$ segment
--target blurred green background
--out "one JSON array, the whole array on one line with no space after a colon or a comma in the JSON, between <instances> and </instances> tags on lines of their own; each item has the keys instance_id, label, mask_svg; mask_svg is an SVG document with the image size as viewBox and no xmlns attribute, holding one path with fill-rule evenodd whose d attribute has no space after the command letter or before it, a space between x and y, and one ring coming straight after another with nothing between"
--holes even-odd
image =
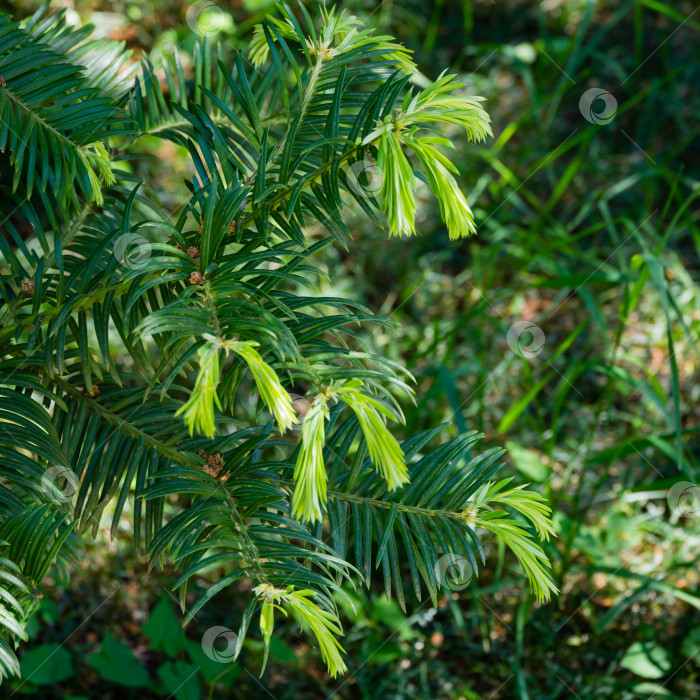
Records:
<instances>
[{"instance_id":1,"label":"blurred green background","mask_svg":"<svg viewBox=\"0 0 700 700\"><path fill-rule=\"evenodd\" d=\"M449 420L453 434L470 428L485 432L487 446L506 444L517 480L532 483L552 500L560 538L547 547L562 594L548 605L534 605L517 563L494 545L480 579L443 597L437 610L426 600L407 615L377 592L345 611L349 674L335 682L326 675L318 653L291 625L273 641L271 664L258 680L262 645L251 635L237 664L215 664L201 653L201 635L215 624L236 629L244 599L229 588L182 632L167 570L146 576L147 562L133 551L128 530L89 546L81 564L48 580L22 661L23 677L2 688L8 695L48 698L430 698L497 699L700 698L700 597L697 592L700 551L700 512L698 419L700 319L698 198L700 194L700 5L684 0L542 0L408 0L392 2L361 1L339 5L411 47L422 74L433 80L447 67L461 76L470 93L486 96L495 138L480 147L462 143L454 156L479 227L479 237L449 244L433 198L420 199L416 239L390 240L359 214L351 215L355 240L348 253L338 248L326 253L327 292L358 299L399 324L367 336L379 350L406 365L417 377L418 406L407 406L406 436ZM150 54L156 66L174 50L193 51L197 12L185 0L106 2L54 2L76 22L93 22L98 35L124 41L136 58ZM220 2L201 13L199 30L212 31L230 54L246 47L252 26L274 7L264 0ZM143 164L168 209L177 213L189 164L173 148L154 139L149 145L157 159ZM26 18L40 3L20 0L0 8ZM215 569L197 583L204 589L221 575Z\"/></svg>"}]
</instances>

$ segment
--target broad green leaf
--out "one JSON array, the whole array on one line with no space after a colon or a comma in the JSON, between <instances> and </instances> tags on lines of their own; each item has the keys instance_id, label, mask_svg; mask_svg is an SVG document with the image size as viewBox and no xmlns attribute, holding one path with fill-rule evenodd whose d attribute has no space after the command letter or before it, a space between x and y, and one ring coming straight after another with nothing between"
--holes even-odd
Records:
<instances>
[{"instance_id":1,"label":"broad green leaf","mask_svg":"<svg viewBox=\"0 0 700 700\"><path fill-rule=\"evenodd\" d=\"M74 669L71 654L64 646L56 643L35 646L29 649L20 659L20 666L23 681L36 685L54 685L74 677Z\"/></svg>"},{"instance_id":2,"label":"broad green leaf","mask_svg":"<svg viewBox=\"0 0 700 700\"><path fill-rule=\"evenodd\" d=\"M105 634L99 652L89 656L87 661L99 674L103 679L116 684L134 688L150 686L150 679L148 673L129 648L109 634Z\"/></svg>"},{"instance_id":3,"label":"broad green leaf","mask_svg":"<svg viewBox=\"0 0 700 700\"><path fill-rule=\"evenodd\" d=\"M653 642L635 642L626 651L620 663L620 666L643 678L656 679L663 677L670 670L672 665L669 654L665 648L660 645Z\"/></svg>"},{"instance_id":4,"label":"broad green leaf","mask_svg":"<svg viewBox=\"0 0 700 700\"><path fill-rule=\"evenodd\" d=\"M169 601L163 597L149 616L148 622L142 626L142 630L150 640L150 648L156 651L162 651L171 657L175 657L178 652L185 648L185 637L179 621L173 610Z\"/></svg>"}]
</instances>

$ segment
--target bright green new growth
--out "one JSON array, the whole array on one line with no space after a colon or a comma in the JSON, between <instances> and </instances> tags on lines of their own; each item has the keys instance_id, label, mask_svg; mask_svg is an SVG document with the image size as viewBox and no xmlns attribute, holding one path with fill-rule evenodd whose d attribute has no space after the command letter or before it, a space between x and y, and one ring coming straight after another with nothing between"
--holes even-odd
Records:
<instances>
[{"instance_id":1,"label":"bright green new growth","mask_svg":"<svg viewBox=\"0 0 700 700\"><path fill-rule=\"evenodd\" d=\"M357 17L348 15L343 9L336 17L334 8L320 7L323 20L323 27L318 36L307 36L300 40L286 5L277 4L277 8L284 16L284 20L272 16L268 17L269 24L267 34L264 25L256 25L250 46L249 57L256 69L268 59L270 51L269 39L276 41L278 37L300 43L309 54L315 56L318 61L322 61L365 48L377 53L382 59L393 62L405 73L411 74L417 69L410 57L411 51L393 41L392 36L374 36L373 30L361 29L362 23Z\"/></svg>"},{"instance_id":2,"label":"bright green new growth","mask_svg":"<svg viewBox=\"0 0 700 700\"><path fill-rule=\"evenodd\" d=\"M464 128L470 141L479 142L493 135L490 124L490 117L480 104L486 99L478 96L467 96L454 94L465 85L456 81L456 75L443 75L431 85L415 95L407 94L403 102L401 111L397 121L401 127L416 125L426 129L429 123L449 123Z\"/></svg>"},{"instance_id":3,"label":"bright green new growth","mask_svg":"<svg viewBox=\"0 0 700 700\"><path fill-rule=\"evenodd\" d=\"M347 668L340 654L344 653L344 649L333 635L342 635L342 630L337 615L321 608L308 598L314 595L314 591L308 589L290 592L285 599L300 620L302 626L308 626L318 641L323 659L332 677L345 672Z\"/></svg>"},{"instance_id":4,"label":"bright green new growth","mask_svg":"<svg viewBox=\"0 0 700 700\"><path fill-rule=\"evenodd\" d=\"M362 384L358 381L350 381L335 391L354 412L358 419L366 441L371 462L386 481L390 492L409 482L409 476L406 467L404 454L397 440L387 429L383 416L395 420L394 414L384 405L376 399L359 391Z\"/></svg>"},{"instance_id":5,"label":"bright green new growth","mask_svg":"<svg viewBox=\"0 0 700 700\"><path fill-rule=\"evenodd\" d=\"M263 401L272 413L278 425L280 431L283 435L297 421L290 395L282 386L276 373L262 358L256 349L258 343L254 342L232 341L224 344L225 348L231 350L242 358L246 363L252 374L261 397Z\"/></svg>"},{"instance_id":6,"label":"bright green new growth","mask_svg":"<svg viewBox=\"0 0 700 700\"><path fill-rule=\"evenodd\" d=\"M104 145L100 140L83 148L79 153L80 161L88 175L92 192L92 196L96 205L101 206L104 202L102 191L103 186L107 187L116 183L116 178L113 172L109 155ZM100 175L104 181L104 186L100 181Z\"/></svg>"},{"instance_id":7,"label":"bright green new growth","mask_svg":"<svg viewBox=\"0 0 700 700\"><path fill-rule=\"evenodd\" d=\"M549 600L552 593L557 594L558 590L552 581L550 571L551 565L545 553L529 532L520 524L508 517L506 511L493 509L490 503L498 503L512 507L530 520L541 538L547 540L551 536L556 536L550 517L551 509L546 504L546 499L538 493L524 490L527 485L522 485L507 491L501 491L513 478L508 478L495 483L487 482L473 496L462 512L463 521L471 527L482 527L492 532L512 550L527 575L537 600Z\"/></svg>"},{"instance_id":8,"label":"bright green new growth","mask_svg":"<svg viewBox=\"0 0 700 700\"><path fill-rule=\"evenodd\" d=\"M387 429L383 416L392 419L396 418L392 411L373 397L361 392L362 382L358 380L350 380L341 385L328 388L317 395L304 419L302 430L302 441L294 472L295 487L292 500L292 516L312 523L323 519L327 500L327 477L323 451L325 440L325 421L329 419L328 400L341 399L356 415L366 442L371 462L387 483L389 490L393 491L410 481L403 452L395 437Z\"/></svg>"},{"instance_id":9,"label":"bright green new growth","mask_svg":"<svg viewBox=\"0 0 700 700\"><path fill-rule=\"evenodd\" d=\"M436 82L413 97L408 93L398 114L387 116L362 142L368 144L379 138L377 165L382 179L380 196L382 208L389 220L389 231L392 236L411 235L415 234L415 179L411 165L401 146L406 146L414 151L425 171L432 192L438 198L442 217L446 224L451 239L466 237L476 231L471 208L450 172L458 172L452 163L431 144L438 144L451 148L453 143L445 137L424 136L419 130L435 130L434 123L448 123L464 128L470 141L481 141L492 135L489 117L481 105L483 98L453 94L464 85L455 81L455 76L442 75Z\"/></svg>"},{"instance_id":10,"label":"bright green new growth","mask_svg":"<svg viewBox=\"0 0 700 700\"><path fill-rule=\"evenodd\" d=\"M325 441L325 422L330 417L327 405L328 394L320 393L314 400L304 419L302 427L302 440L294 471L295 486L292 501L292 516L303 521L315 522L323 519L327 495L327 476L323 453Z\"/></svg>"},{"instance_id":11,"label":"bright green new growth","mask_svg":"<svg viewBox=\"0 0 700 700\"><path fill-rule=\"evenodd\" d=\"M219 358L219 350L232 351L244 360L252 374L261 398L276 419L280 432L283 433L297 422L289 393L283 388L275 371L265 363L255 348L259 344L251 341L227 341L205 334L206 344L198 350L199 370L194 387L187 403L178 410L175 415L183 415L191 435L195 430L211 438L215 436L215 408L222 409L216 389L220 379Z\"/></svg>"},{"instance_id":12,"label":"bright green new growth","mask_svg":"<svg viewBox=\"0 0 700 700\"><path fill-rule=\"evenodd\" d=\"M198 350L199 370L196 380L188 401L176 412L175 416L183 415L191 436L196 431L213 438L215 432L215 406L221 410L221 404L216 391L220 376L219 357L219 347L214 344L206 344Z\"/></svg>"},{"instance_id":13,"label":"bright green new growth","mask_svg":"<svg viewBox=\"0 0 700 700\"><path fill-rule=\"evenodd\" d=\"M450 172L457 172L456 168L448 159L429 143L429 138L417 139L410 137L405 137L405 141L417 155L425 171L432 190L438 198L442 217L448 228L450 238L455 239L467 236L476 232L472 210L467 201ZM445 139L435 139L431 141L445 143Z\"/></svg>"},{"instance_id":14,"label":"bright green new growth","mask_svg":"<svg viewBox=\"0 0 700 700\"><path fill-rule=\"evenodd\" d=\"M448 123L464 128L469 140L479 142L492 135L489 116L480 104L484 98L454 94L465 85L456 81L454 75L442 75L434 84L415 95L407 94L399 111L385 117L363 141L362 146L377 141L377 166L381 177L380 200L381 206L388 219L390 236L410 236L415 234L415 195L416 182L412 167L401 146L410 146L418 157L425 171L432 191L439 200L440 209L451 239L466 237L476 231L470 206L449 171L458 171L437 149L428 145L430 141L452 148L452 143L446 138L414 138L415 132L420 129L434 129L436 123ZM322 9L325 24L319 36L304 38L303 45L309 54L315 56L317 69L325 61L366 46L379 53L384 60L396 62L398 68L410 76L416 69L407 50L387 36L374 37L369 30L358 31L359 20L342 12L336 17L334 8ZM278 5L285 19L269 18L276 36L262 25L256 27L250 49L250 59L257 68L264 63L270 52L270 42L280 39L299 41L286 7Z\"/></svg>"},{"instance_id":15,"label":"bright green new growth","mask_svg":"<svg viewBox=\"0 0 700 700\"><path fill-rule=\"evenodd\" d=\"M192 580L215 567L222 576L191 605L186 623L219 591L243 581L254 581L239 636L241 642L258 607L267 657L276 610L291 611L313 632L332 675L344 672L335 597L351 579L369 585L376 568L387 592L406 612L406 580L419 600L424 590L438 606L440 556L485 557L478 537L489 529L513 549L539 599L555 591L543 551L517 518L528 517L542 540L553 534L543 497L493 481L502 464L474 449L480 435L466 431L447 438L439 427L416 434L400 444L386 423L403 417L393 389L408 391L404 367L363 347L358 322L388 322L349 300L304 292L323 271L313 258L334 239L347 246L352 238L341 214L351 196L369 213L379 207L388 218L390 235L412 235L416 228L416 169L423 170L453 239L474 232L473 215L440 148L453 145L434 133L446 124L465 129L468 140L479 141L491 133L480 98L463 96L454 76L444 76L424 91L406 90L414 70L408 50L361 27L356 18L324 8L319 29L304 11L283 6L283 19L267 18L254 34L250 53L257 70L206 40L196 47L191 81L178 57L162 64L167 95L150 62L128 70L128 55L106 41L80 45L87 33L42 10L23 26L0 14L0 111L8 128L0 133L0 147L12 151L14 216L37 235L25 242L15 231L0 249L0 418L11 426L0 466L0 539L8 542L7 558L21 574L12 586L0 575L0 597L14 594L23 614L0 616L0 676L19 671L10 643L21 638L39 586L57 556L69 557L113 502L112 530L115 534L130 498L136 547L147 551L154 567L168 558L183 570L176 584L185 601ZM146 135L186 146L193 168L185 184L192 195L174 218L129 169L113 168L113 158L138 159ZM298 421L287 388L322 387L303 420L301 446L270 430L268 416L250 419L237 400L247 370L282 434ZM70 464L81 484L78 499L61 505L48 500L41 481L51 465ZM145 260L131 266L115 251L118 237L150 227L161 231ZM375 159L385 176L378 199L352 186L348 170L365 157ZM323 227L329 235L320 241L306 234ZM190 372L194 358L199 366L193 387ZM165 509L169 497L183 507ZM492 502L516 512L492 510Z\"/></svg>"},{"instance_id":16,"label":"bright green new growth","mask_svg":"<svg viewBox=\"0 0 700 700\"><path fill-rule=\"evenodd\" d=\"M260 584L253 591L262 601L260 620L260 627L265 646L265 653L261 673L261 677L268 657L270 640L274 626L274 609L280 610L286 616L286 612L280 604L287 605L299 620L302 627L308 627L317 639L323 659L332 677L345 672L347 668L340 654L344 650L334 635L343 633L336 615L320 607L309 599L316 594L313 590L294 590L294 586L289 586L285 589L276 588L268 584Z\"/></svg>"},{"instance_id":17,"label":"bright green new growth","mask_svg":"<svg viewBox=\"0 0 700 700\"><path fill-rule=\"evenodd\" d=\"M377 165L381 176L381 189L380 194L383 209L389 220L389 230L390 236L410 236L415 234L415 215L416 207L414 194L415 184L415 179L412 168L408 159L402 150L400 135L396 133L394 125L388 123L380 138L378 149Z\"/></svg>"}]
</instances>

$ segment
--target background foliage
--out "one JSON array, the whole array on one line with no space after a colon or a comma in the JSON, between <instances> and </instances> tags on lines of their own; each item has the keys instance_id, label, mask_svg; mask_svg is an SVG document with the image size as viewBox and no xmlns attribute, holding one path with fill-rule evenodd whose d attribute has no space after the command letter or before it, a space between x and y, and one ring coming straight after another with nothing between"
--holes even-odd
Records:
<instances>
[{"instance_id":1,"label":"background foliage","mask_svg":"<svg viewBox=\"0 0 700 700\"><path fill-rule=\"evenodd\" d=\"M409 618L378 589L354 612L346 609L347 640L354 640L349 677L331 682L304 636L274 642L267 672L257 681L261 647L250 638L240 661L223 675L198 655L203 630L239 618L236 595L200 613L184 635L176 631L166 572L144 579L146 561L131 549L128 519L120 525L115 542L90 548L90 565L56 576L37 614L32 645L21 659L25 681L14 681L18 693L52 696L176 697L265 695L261 685L276 698L306 697L583 698L691 697L696 694L700 623L697 583L698 506L674 500L674 482L695 483L697 468L697 292L698 94L700 16L691 2L437 2L426 12L424 3L351 3L350 10L413 48L419 68L433 80L436 68L449 65L487 99L496 138L480 147L459 148L456 156L479 228L479 238L449 244L434 199L419 201L416 239L389 240L358 216L352 249L326 248L324 263L331 275L323 294L350 297L400 322L400 331L380 327L366 338L375 349L407 365L418 379L419 406L406 411L406 435L452 420L454 435L474 428L485 433L487 445L507 443L515 470L552 499L560 538L547 546L562 595L545 606L534 606L493 542L489 566L471 586L424 605ZM75 3L77 15L96 24L99 32L154 55L193 47L184 3ZM160 184L157 195L163 207L175 211L184 195L177 148L152 140L154 159L139 166ZM224 4L221 36L236 45L266 9L263 3ZM580 97L593 86L609 91L618 104L612 121L592 124L581 111ZM514 351L507 331L522 320L531 324L532 341L544 340L541 350L529 358L522 348L534 347L526 336ZM128 675L134 689L118 686Z\"/></svg>"}]
</instances>

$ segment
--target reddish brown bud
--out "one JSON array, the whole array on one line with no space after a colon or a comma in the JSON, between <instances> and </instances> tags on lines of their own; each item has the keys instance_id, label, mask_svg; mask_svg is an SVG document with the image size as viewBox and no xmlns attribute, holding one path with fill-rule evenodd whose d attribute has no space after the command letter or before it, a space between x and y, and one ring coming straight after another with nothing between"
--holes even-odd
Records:
<instances>
[{"instance_id":1,"label":"reddish brown bud","mask_svg":"<svg viewBox=\"0 0 700 700\"><path fill-rule=\"evenodd\" d=\"M207 458L207 464L203 466L203 469L206 473L215 478L218 478L222 470L224 465L222 457L220 453L215 454L211 455Z\"/></svg>"}]
</instances>

